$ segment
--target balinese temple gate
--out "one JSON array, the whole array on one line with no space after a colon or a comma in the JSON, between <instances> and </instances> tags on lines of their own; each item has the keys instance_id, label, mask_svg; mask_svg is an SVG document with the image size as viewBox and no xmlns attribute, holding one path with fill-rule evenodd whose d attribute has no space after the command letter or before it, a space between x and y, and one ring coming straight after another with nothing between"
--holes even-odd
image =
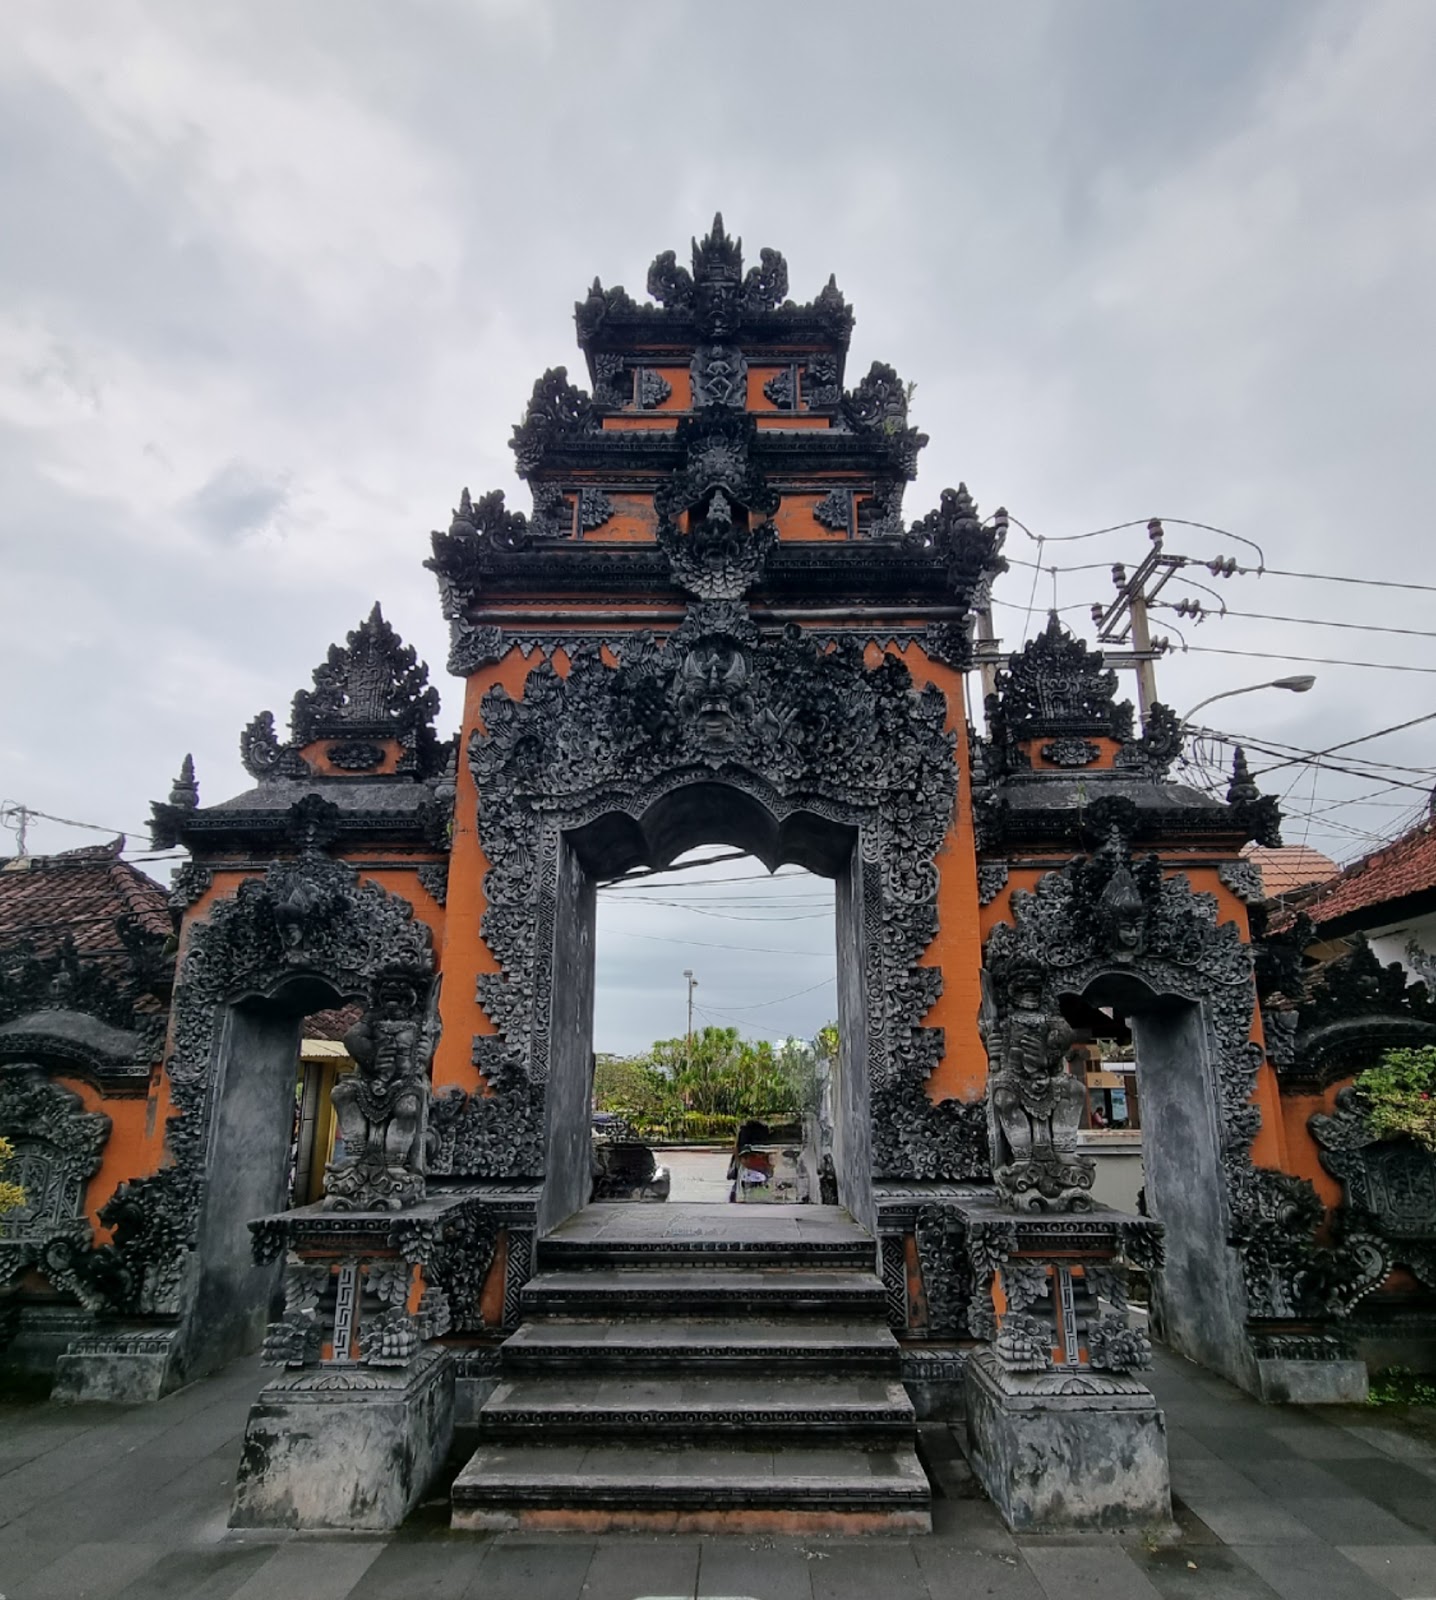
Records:
<instances>
[{"instance_id":1,"label":"balinese temple gate","mask_svg":"<svg viewBox=\"0 0 1436 1600\"><path fill-rule=\"evenodd\" d=\"M1266 1399L1350 1399L1366 1381L1345 1322L1366 1296L1432 1270L1429 1249L1341 1189L1361 1141L1342 1134L1334 1095L1355 1068L1349 1033L1311 1054L1295 1010L1269 1049L1257 997L1298 995L1299 950L1253 946L1247 904L1261 898L1242 845L1276 840L1277 814L1238 765L1226 803L1170 780L1182 730L1161 705L1138 730L1103 659L1052 622L1000 670L980 738L967 721L973 624L1004 564L1005 515L983 516L961 486L915 517L903 505L925 438L908 423L906 386L881 362L853 381L846 366L854 316L834 282L798 306L777 251L748 267L718 218L685 267L668 251L649 268L647 302L596 283L575 311L588 388L557 368L542 376L512 442L533 509L466 493L431 557L466 699L457 746L435 738L436 691L376 608L295 699L287 740L265 712L243 734L250 791L204 808L189 768L156 814L156 842L192 852L175 885L180 948L167 1045L150 1078L153 1135L95 1201L99 1243L57 1231L25 1258L89 1318L60 1359L56 1391L73 1398L151 1398L259 1343L278 1372L252 1411L234 1506L237 1525L390 1527L417 1503L462 1428L478 1447L452 1490L458 1526L909 1529L927 1527L928 1485L913 1450L916 1417L966 1415L976 1470L1013 1527L1160 1525L1170 1519L1163 1417L1141 1377L1151 1349L1126 1294L1129 1267L1150 1281L1152 1328L1170 1346ZM832 1157L837 1200L795 1234L735 1207L721 1238L601 1235L589 1227L595 884L716 842L835 881L840 1029ZM1075 1035L1115 1038L1131 1029L1144 1108L1146 1215L1098 1207L1076 1135L1084 1090L1064 1065ZM349 1006L352 1072L333 1093L340 1140L319 1201L286 1210L296 1045L304 1016ZM619 1464L580 1473L575 1464L596 1439ZM687 1463L721 1449L727 1472Z\"/></svg>"}]
</instances>

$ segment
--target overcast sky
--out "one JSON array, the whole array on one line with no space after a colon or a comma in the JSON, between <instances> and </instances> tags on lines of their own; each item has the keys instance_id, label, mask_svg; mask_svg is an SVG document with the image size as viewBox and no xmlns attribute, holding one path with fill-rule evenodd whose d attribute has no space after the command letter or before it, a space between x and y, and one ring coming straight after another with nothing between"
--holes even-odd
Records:
<instances>
[{"instance_id":1,"label":"overcast sky","mask_svg":"<svg viewBox=\"0 0 1436 1600\"><path fill-rule=\"evenodd\" d=\"M1044 537L1040 560L1093 569L1058 574L1056 600L1074 626L1111 590L1108 565L1142 555L1141 528L1071 544L1057 539L1155 514L1215 525L1259 542L1270 568L1429 583L1436 206L1436 8L1427 1L1018 0L1018 4L550 5L537 0L9 1L0 11L0 459L5 605L0 791L5 799L142 838L147 806L193 749L206 802L246 787L236 737L257 709L284 711L313 666L375 600L435 669L451 729L460 700L424 555L463 486L517 490L506 440L537 374L553 363L576 365L571 305L595 274L641 293L649 259L703 231L717 206L750 250L782 248L801 300L835 271L857 312L852 368L883 358L916 385L914 418L932 437L906 508L917 517L958 479ZM1268 691L1212 708L1212 727L1319 750L1431 710L1436 662L1429 637L1231 618L1182 628L1195 650L1161 665L1160 694L1180 711L1214 691L1310 669L1320 681L1304 698ZM1355 776L1289 765L1268 781L1289 798L1288 837L1348 858L1412 818L1433 778L1431 723L1353 752L1394 766ZM1254 575L1219 585L1233 610L1434 631L1430 594ZM607 1048L679 1029L685 959L631 938L605 939ZM730 952L693 948L711 1004L766 1001L822 977L805 956L742 977ZM828 923L724 921L710 909L662 937L826 951ZM1054 580L1017 566L1000 587L1005 641L1040 626ZM1169 523L1169 549L1256 557L1231 538ZM802 1011L766 1007L759 1033L805 1029L832 1014L817 993ZM1404 664L1403 672L1209 653L1211 648ZM41 821L31 850L65 849L95 836ZM650 984L678 999L650 1029ZM1008 553L1030 562L1040 549L1015 527Z\"/></svg>"}]
</instances>

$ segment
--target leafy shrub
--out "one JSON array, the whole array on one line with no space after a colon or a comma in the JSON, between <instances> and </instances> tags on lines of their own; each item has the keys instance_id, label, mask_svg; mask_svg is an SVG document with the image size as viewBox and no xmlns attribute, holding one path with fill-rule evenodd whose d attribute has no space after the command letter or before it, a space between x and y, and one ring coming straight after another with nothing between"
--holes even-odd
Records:
<instances>
[{"instance_id":1,"label":"leafy shrub","mask_svg":"<svg viewBox=\"0 0 1436 1600\"><path fill-rule=\"evenodd\" d=\"M1387 1050L1378 1065L1359 1074L1353 1082L1366 1109L1368 1125L1379 1137L1409 1136L1436 1154L1436 1046Z\"/></svg>"}]
</instances>

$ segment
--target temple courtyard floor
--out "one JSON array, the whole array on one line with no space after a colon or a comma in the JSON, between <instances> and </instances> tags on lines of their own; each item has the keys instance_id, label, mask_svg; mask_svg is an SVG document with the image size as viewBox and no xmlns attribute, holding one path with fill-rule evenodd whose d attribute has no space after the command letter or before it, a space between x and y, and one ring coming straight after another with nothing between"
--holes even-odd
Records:
<instances>
[{"instance_id":1,"label":"temple courtyard floor","mask_svg":"<svg viewBox=\"0 0 1436 1600\"><path fill-rule=\"evenodd\" d=\"M0 1404L0 1598L17 1600L623 1600L646 1596L750 1597L754 1600L922 1600L1204 1597L1208 1600L1379 1600L1436 1598L1436 1438L1429 1412L1398 1423L1374 1408L1310 1411L1262 1406L1179 1359L1161 1355L1152 1384L1167 1411L1180 1542L1166 1546L1106 1536L1012 1537L974 1487L949 1429L927 1424L924 1448L935 1490L933 1535L921 1538L601 1537L451 1534L441 1497L428 1504L395 1536L232 1534L225 1523L245 1416L264 1374L249 1360L146 1408Z\"/></svg>"}]
</instances>

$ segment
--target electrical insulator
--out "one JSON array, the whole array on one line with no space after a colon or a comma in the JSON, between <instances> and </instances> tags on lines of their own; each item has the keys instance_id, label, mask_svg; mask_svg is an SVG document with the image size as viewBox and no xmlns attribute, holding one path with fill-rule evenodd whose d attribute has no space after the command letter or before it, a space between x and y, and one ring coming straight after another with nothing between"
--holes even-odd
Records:
<instances>
[{"instance_id":1,"label":"electrical insulator","mask_svg":"<svg viewBox=\"0 0 1436 1600\"><path fill-rule=\"evenodd\" d=\"M1160 544L1164 536L1164 532L1161 520L1157 517L1149 520L1147 527L1149 539L1156 544Z\"/></svg>"},{"instance_id":2,"label":"electrical insulator","mask_svg":"<svg viewBox=\"0 0 1436 1600\"><path fill-rule=\"evenodd\" d=\"M1185 597L1176 603L1174 608L1177 616L1188 617L1200 622L1206 615L1202 602L1194 597Z\"/></svg>"},{"instance_id":3,"label":"electrical insulator","mask_svg":"<svg viewBox=\"0 0 1436 1600\"><path fill-rule=\"evenodd\" d=\"M1235 558L1220 556L1206 564L1209 571L1213 576L1228 578L1235 574L1237 563Z\"/></svg>"},{"instance_id":4,"label":"electrical insulator","mask_svg":"<svg viewBox=\"0 0 1436 1600\"><path fill-rule=\"evenodd\" d=\"M1112 579L1116 587L1120 588L1124 586L1127 578L1125 566L1121 563L1115 563L1112 568Z\"/></svg>"},{"instance_id":5,"label":"electrical insulator","mask_svg":"<svg viewBox=\"0 0 1436 1600\"><path fill-rule=\"evenodd\" d=\"M1099 604L1094 603L1091 608L1091 613L1094 623L1100 626L1105 615L1105 608Z\"/></svg>"}]
</instances>

